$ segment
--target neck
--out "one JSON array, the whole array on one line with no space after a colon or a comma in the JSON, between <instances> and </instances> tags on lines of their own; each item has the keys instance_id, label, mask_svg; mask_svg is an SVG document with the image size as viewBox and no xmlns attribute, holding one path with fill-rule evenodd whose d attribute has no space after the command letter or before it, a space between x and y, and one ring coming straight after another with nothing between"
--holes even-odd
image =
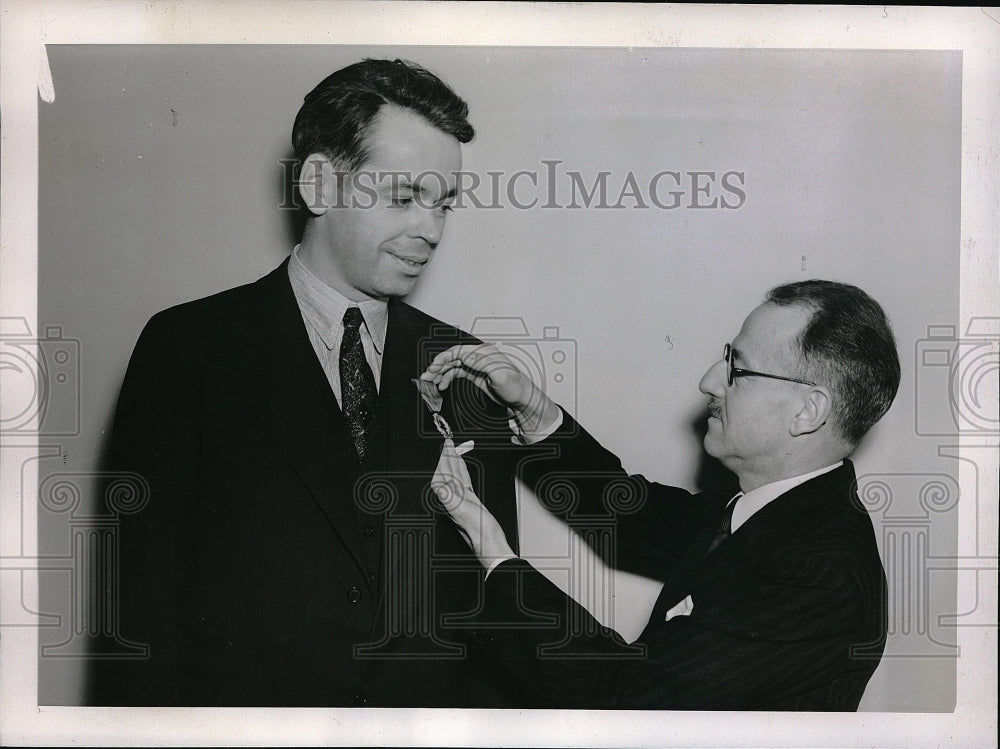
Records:
<instances>
[{"instance_id":1,"label":"neck","mask_svg":"<svg viewBox=\"0 0 1000 749\"><path fill-rule=\"evenodd\" d=\"M355 288L344 280L334 264L330 261L332 250L320 242L314 232L310 230L312 221L306 227L299 247L298 254L299 259L306 268L321 281L351 301L360 303L375 298Z\"/></svg>"},{"instance_id":2,"label":"neck","mask_svg":"<svg viewBox=\"0 0 1000 749\"><path fill-rule=\"evenodd\" d=\"M742 491L748 492L771 483L810 473L837 463L849 456L849 452L840 450L836 451L824 451L807 457L798 455L796 461L787 461L766 471L759 471L747 470L745 466L735 471Z\"/></svg>"}]
</instances>

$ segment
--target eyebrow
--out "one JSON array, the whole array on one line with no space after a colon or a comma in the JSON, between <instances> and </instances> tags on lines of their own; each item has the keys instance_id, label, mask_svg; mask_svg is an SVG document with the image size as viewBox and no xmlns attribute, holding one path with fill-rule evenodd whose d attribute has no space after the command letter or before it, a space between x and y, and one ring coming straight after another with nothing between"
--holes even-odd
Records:
<instances>
[{"instance_id":1,"label":"eyebrow","mask_svg":"<svg viewBox=\"0 0 1000 749\"><path fill-rule=\"evenodd\" d=\"M742 357L740 350L731 345L731 356L735 366L738 368L751 370L754 369L753 365Z\"/></svg>"},{"instance_id":2,"label":"eyebrow","mask_svg":"<svg viewBox=\"0 0 1000 749\"><path fill-rule=\"evenodd\" d=\"M408 180L401 180L395 184L391 183L381 189L391 192L398 190L408 190L412 192L417 192L423 194L427 193L426 189ZM435 202L439 204L443 203L456 197L457 193L457 186L452 188Z\"/></svg>"},{"instance_id":3,"label":"eyebrow","mask_svg":"<svg viewBox=\"0 0 1000 749\"><path fill-rule=\"evenodd\" d=\"M457 187L453 187L438 200L439 203L454 197L457 193ZM410 188L423 194L427 194L427 189L420 185L407 182L407 184Z\"/></svg>"},{"instance_id":4,"label":"eyebrow","mask_svg":"<svg viewBox=\"0 0 1000 749\"><path fill-rule=\"evenodd\" d=\"M401 180L391 180L380 185L380 189L389 191L398 189L417 190L419 189L409 180L399 179Z\"/></svg>"}]
</instances>

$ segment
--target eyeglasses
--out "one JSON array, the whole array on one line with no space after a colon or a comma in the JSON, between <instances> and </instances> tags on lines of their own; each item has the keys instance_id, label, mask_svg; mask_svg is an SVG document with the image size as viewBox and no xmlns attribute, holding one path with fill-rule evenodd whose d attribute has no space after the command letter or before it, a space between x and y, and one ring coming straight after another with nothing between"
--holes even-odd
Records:
<instances>
[{"instance_id":1,"label":"eyeglasses","mask_svg":"<svg viewBox=\"0 0 1000 749\"><path fill-rule=\"evenodd\" d=\"M735 359L732 347L730 343L726 343L724 347L724 359L727 365L727 381L729 386L732 386L735 379L739 377L757 376L785 381L812 386L816 386L816 383L808 382L803 380L777 375L764 373L745 369L737 368L734 363Z\"/></svg>"}]
</instances>

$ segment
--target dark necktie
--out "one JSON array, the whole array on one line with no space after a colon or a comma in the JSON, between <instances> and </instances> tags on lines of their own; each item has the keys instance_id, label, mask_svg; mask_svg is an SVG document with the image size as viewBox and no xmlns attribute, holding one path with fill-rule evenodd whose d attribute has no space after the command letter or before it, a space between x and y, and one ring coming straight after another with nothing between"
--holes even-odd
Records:
<instances>
[{"instance_id":1,"label":"dark necktie","mask_svg":"<svg viewBox=\"0 0 1000 749\"><path fill-rule=\"evenodd\" d=\"M374 417L377 401L377 392L374 377L365 355L360 336L360 328L363 318L360 309L356 307L351 307L346 310L343 320L344 330L340 348L339 363L340 371L342 410L354 443L359 460L364 460L366 451L366 436L365 431Z\"/></svg>"},{"instance_id":2,"label":"dark necktie","mask_svg":"<svg viewBox=\"0 0 1000 749\"><path fill-rule=\"evenodd\" d=\"M734 510L738 500L743 495L740 493L730 501L725 510L721 519L719 527L706 552L706 556L709 554L727 538L731 535L731 525Z\"/></svg>"}]
</instances>

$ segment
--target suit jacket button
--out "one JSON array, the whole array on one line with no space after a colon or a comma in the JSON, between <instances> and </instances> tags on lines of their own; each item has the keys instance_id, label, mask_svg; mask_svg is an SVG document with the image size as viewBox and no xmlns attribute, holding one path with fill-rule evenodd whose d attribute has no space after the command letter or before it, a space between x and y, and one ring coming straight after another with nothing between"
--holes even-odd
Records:
<instances>
[{"instance_id":1,"label":"suit jacket button","mask_svg":"<svg viewBox=\"0 0 1000 749\"><path fill-rule=\"evenodd\" d=\"M367 696L363 693L357 693L352 699L351 707L355 707L364 706L367 702Z\"/></svg>"},{"instance_id":2,"label":"suit jacket button","mask_svg":"<svg viewBox=\"0 0 1000 749\"><path fill-rule=\"evenodd\" d=\"M361 600L362 596L362 591L356 586L354 586L348 591L347 596L348 600L352 603L357 603Z\"/></svg>"},{"instance_id":3,"label":"suit jacket button","mask_svg":"<svg viewBox=\"0 0 1000 749\"><path fill-rule=\"evenodd\" d=\"M362 530L362 535L367 538L374 536L376 531L373 527L369 526L365 526Z\"/></svg>"}]
</instances>

